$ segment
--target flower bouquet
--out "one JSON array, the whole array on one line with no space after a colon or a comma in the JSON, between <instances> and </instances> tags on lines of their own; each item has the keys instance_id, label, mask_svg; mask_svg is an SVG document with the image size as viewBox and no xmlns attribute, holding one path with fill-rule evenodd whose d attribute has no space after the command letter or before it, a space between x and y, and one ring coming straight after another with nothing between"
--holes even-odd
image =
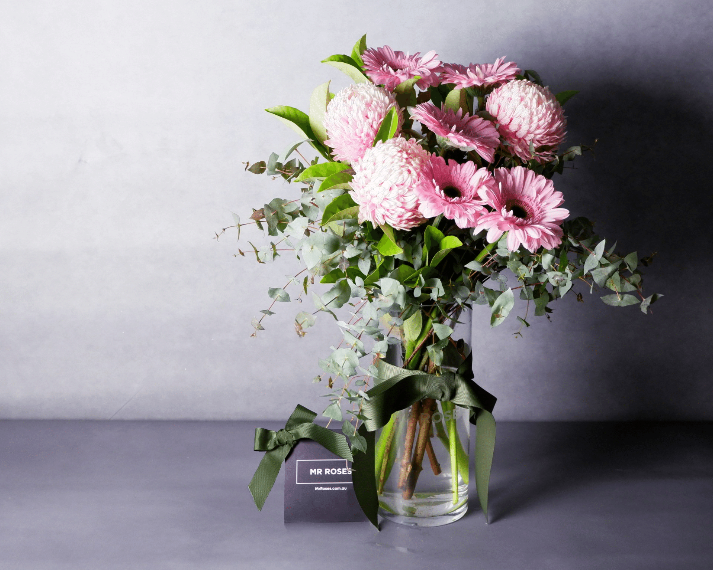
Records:
<instances>
[{"instance_id":1,"label":"flower bouquet","mask_svg":"<svg viewBox=\"0 0 713 570\"><path fill-rule=\"evenodd\" d=\"M551 92L534 72L501 58L490 64L445 64L432 52L411 55L385 47L367 50L365 35L357 42L350 55L335 55L323 61L347 74L355 83L332 95L328 82L313 90L307 114L287 105L266 109L299 133L300 140L283 155L245 166L252 173L280 177L289 183L288 195L255 209L246 223L235 214L235 228L254 225L274 239L261 248L250 243L258 264L275 259L286 249L294 251L304 267L282 287L268 289L273 303L252 323L256 334L277 303L307 294L316 281L327 286L312 295L316 310L299 312L294 320L297 334L302 337L320 314L333 317L343 338L318 364L325 372L314 380L329 387L329 403L322 415L341 425L341 433L314 424L315 413L299 405L282 431L256 430L255 449L266 452L249 486L257 505L261 509L284 460L298 439L311 438L353 463L354 488L364 513L377 525L377 513L402 523L431 525L448 523L465 514L469 479L469 424L476 425L475 478L480 505L487 518L487 493L495 438L494 397L473 381L470 313L474 305L488 306L491 326L499 326L520 301L520 334L532 316L549 316L551 302L568 295L582 301L582 292L570 292L578 282L591 294L596 286L608 290L601 300L612 306L638 305L645 314L660 295L643 295L640 262L635 252L622 256L594 233L593 224L583 217L571 219L551 178L590 147L576 145L561 151L566 125L563 106L577 91ZM315 158L307 159L298 148L303 143L312 147Z\"/></svg>"}]
</instances>

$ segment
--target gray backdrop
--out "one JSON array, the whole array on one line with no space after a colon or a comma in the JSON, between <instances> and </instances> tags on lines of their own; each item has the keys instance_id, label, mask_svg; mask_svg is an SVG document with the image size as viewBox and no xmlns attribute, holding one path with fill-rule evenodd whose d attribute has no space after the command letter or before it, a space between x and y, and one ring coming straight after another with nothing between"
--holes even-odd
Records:
<instances>
[{"instance_id":1,"label":"gray backdrop","mask_svg":"<svg viewBox=\"0 0 713 570\"><path fill-rule=\"evenodd\" d=\"M336 327L324 316L303 340L295 335L291 321L301 305L282 305L258 338L250 339L250 319L268 305L267 286L280 286L297 264L287 257L273 266L257 266L252 258L233 257L239 247L232 232L215 241L215 232L232 223L231 210L245 217L274 195L289 196L295 188L244 172L241 161L256 161L287 148L296 136L262 109L281 103L306 109L312 88L332 78L334 88L346 85L339 72L318 62L331 54L348 52L358 37L367 31L369 45L424 52L434 48L445 62L489 62L502 55L540 73L552 90L578 89L582 92L567 104L570 144L598 140L595 158L587 155L555 182L573 215L588 215L599 231L627 251L659 252L647 275L646 290L667 295L647 317L635 307L613 309L586 294L583 305L570 296L555 304L552 322L538 318L519 340L513 315L499 329L489 330L487 309L476 308L474 319L478 380L500 398L495 412L498 419L713 419L710 340L712 120L711 11L707 1L487 2L291 2L48 0L0 3L0 418L106 418L284 419L298 402L321 411L320 387L312 384L318 357L339 339ZM243 232L248 239L260 241L258 233Z\"/></svg>"}]
</instances>

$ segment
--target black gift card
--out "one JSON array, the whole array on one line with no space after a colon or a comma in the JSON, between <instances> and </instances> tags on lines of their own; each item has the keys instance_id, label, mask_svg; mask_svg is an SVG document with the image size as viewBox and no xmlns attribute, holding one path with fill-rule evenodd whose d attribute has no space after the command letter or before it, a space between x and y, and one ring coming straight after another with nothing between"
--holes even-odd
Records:
<instances>
[{"instance_id":1,"label":"black gift card","mask_svg":"<svg viewBox=\"0 0 713 570\"><path fill-rule=\"evenodd\" d=\"M353 489L350 462L337 456L312 440L304 439L298 442L285 462L284 522L351 522L367 520L360 507Z\"/></svg>"}]
</instances>

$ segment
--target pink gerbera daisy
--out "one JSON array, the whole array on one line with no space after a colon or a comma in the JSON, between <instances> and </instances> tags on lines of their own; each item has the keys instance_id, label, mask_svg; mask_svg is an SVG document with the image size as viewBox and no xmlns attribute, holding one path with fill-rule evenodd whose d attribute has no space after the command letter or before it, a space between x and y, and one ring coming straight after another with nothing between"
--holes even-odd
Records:
<instances>
[{"instance_id":1,"label":"pink gerbera daisy","mask_svg":"<svg viewBox=\"0 0 713 570\"><path fill-rule=\"evenodd\" d=\"M512 153L525 161L534 158L539 164L553 159L559 146L565 139L566 120L561 106L549 89L525 80L517 80L505 84L495 89L489 96L486 103L486 111L495 118L500 133L509 146Z\"/></svg>"},{"instance_id":2,"label":"pink gerbera daisy","mask_svg":"<svg viewBox=\"0 0 713 570\"><path fill-rule=\"evenodd\" d=\"M381 124L389 110L393 107L397 109L399 118L398 133L403 122L402 110L397 105L394 95L371 83L361 83L348 86L337 93L327 106L324 123L328 138L324 142L333 149L333 154L337 160L346 162L351 164L362 157L367 149L371 147Z\"/></svg>"},{"instance_id":3,"label":"pink gerbera daisy","mask_svg":"<svg viewBox=\"0 0 713 570\"><path fill-rule=\"evenodd\" d=\"M428 161L429 153L417 144L414 139L407 139L399 137L378 143L367 151L361 160L354 164L355 174L351 182L353 199L359 206L358 222L370 221L375 225L387 224L396 229L410 229L422 223L425 219L418 210L418 196L415 189L424 164Z\"/></svg>"},{"instance_id":4,"label":"pink gerbera daisy","mask_svg":"<svg viewBox=\"0 0 713 570\"><path fill-rule=\"evenodd\" d=\"M495 189L495 181L486 168L476 169L476 165L470 161L460 164L453 160L445 161L442 157L433 156L425 165L416 188L419 200L419 210L424 217L432 218L442 214L449 219L455 220L457 226L461 228L474 227L478 218L487 212L483 206L484 202L479 196L479 192L487 188Z\"/></svg>"},{"instance_id":5,"label":"pink gerbera daisy","mask_svg":"<svg viewBox=\"0 0 713 570\"><path fill-rule=\"evenodd\" d=\"M555 191L552 181L524 167L518 166L511 169L499 168L495 170L494 175L497 186L488 186L480 190L480 197L495 211L482 215L476 222L476 231L487 229L487 241L492 243L500 239L503 233L507 231L507 249L514 252L522 244L533 254L540 246L550 250L560 244L563 233L560 224L569 214L569 210L557 207L564 202L561 192Z\"/></svg>"},{"instance_id":6,"label":"pink gerbera daisy","mask_svg":"<svg viewBox=\"0 0 713 570\"><path fill-rule=\"evenodd\" d=\"M411 113L412 118L419 121L436 135L445 139L453 146L465 151L475 150L479 155L489 162L493 162L495 150L500 143L500 137L497 130L491 122L476 116L471 116L460 109L456 113L449 109L438 109L431 101L416 106Z\"/></svg>"},{"instance_id":7,"label":"pink gerbera daisy","mask_svg":"<svg viewBox=\"0 0 713 570\"><path fill-rule=\"evenodd\" d=\"M445 83L454 83L456 88L479 87L489 87L513 80L521 71L514 62L510 62L504 63L505 57L501 57L492 64L471 64L467 67L459 64L444 64L440 79Z\"/></svg>"},{"instance_id":8,"label":"pink gerbera daisy","mask_svg":"<svg viewBox=\"0 0 713 570\"><path fill-rule=\"evenodd\" d=\"M441 63L435 51L430 51L422 56L418 53L410 55L401 51L394 51L388 46L369 49L362 54L366 74L374 83L384 85L386 89L391 91L398 85L404 81L417 76L421 78L417 83L418 88L424 89L438 82L438 78L435 73L440 67Z\"/></svg>"}]
</instances>

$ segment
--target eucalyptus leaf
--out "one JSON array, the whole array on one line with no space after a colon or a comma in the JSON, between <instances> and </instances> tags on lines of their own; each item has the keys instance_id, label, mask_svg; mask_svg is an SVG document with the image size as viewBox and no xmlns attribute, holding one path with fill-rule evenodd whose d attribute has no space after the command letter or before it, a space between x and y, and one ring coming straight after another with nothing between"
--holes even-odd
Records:
<instances>
[{"instance_id":1,"label":"eucalyptus leaf","mask_svg":"<svg viewBox=\"0 0 713 570\"><path fill-rule=\"evenodd\" d=\"M279 302L289 302L290 298L289 294L282 288L269 288L268 293L269 297Z\"/></svg>"},{"instance_id":2,"label":"eucalyptus leaf","mask_svg":"<svg viewBox=\"0 0 713 570\"><path fill-rule=\"evenodd\" d=\"M511 289L509 288L500 294L491 307L491 326L493 327L497 326L503 322L510 312L514 305L514 295Z\"/></svg>"},{"instance_id":3,"label":"eucalyptus leaf","mask_svg":"<svg viewBox=\"0 0 713 570\"><path fill-rule=\"evenodd\" d=\"M443 340L448 338L453 333L453 329L451 327L444 324L434 322L432 325L434 331L439 340Z\"/></svg>"},{"instance_id":4,"label":"eucalyptus leaf","mask_svg":"<svg viewBox=\"0 0 713 570\"><path fill-rule=\"evenodd\" d=\"M338 401L333 401L335 402L330 403L324 411L322 416L332 419L336 421L342 421L342 413L340 405Z\"/></svg>"},{"instance_id":5,"label":"eucalyptus leaf","mask_svg":"<svg viewBox=\"0 0 713 570\"><path fill-rule=\"evenodd\" d=\"M619 307L634 305L639 304L639 300L633 295L627 294L618 295L613 293L612 295L608 295L601 298L604 303L613 306L621 306Z\"/></svg>"},{"instance_id":6,"label":"eucalyptus leaf","mask_svg":"<svg viewBox=\"0 0 713 570\"><path fill-rule=\"evenodd\" d=\"M638 265L638 261L637 252L633 252L624 257L624 261L626 265L631 272L635 271Z\"/></svg>"}]
</instances>

